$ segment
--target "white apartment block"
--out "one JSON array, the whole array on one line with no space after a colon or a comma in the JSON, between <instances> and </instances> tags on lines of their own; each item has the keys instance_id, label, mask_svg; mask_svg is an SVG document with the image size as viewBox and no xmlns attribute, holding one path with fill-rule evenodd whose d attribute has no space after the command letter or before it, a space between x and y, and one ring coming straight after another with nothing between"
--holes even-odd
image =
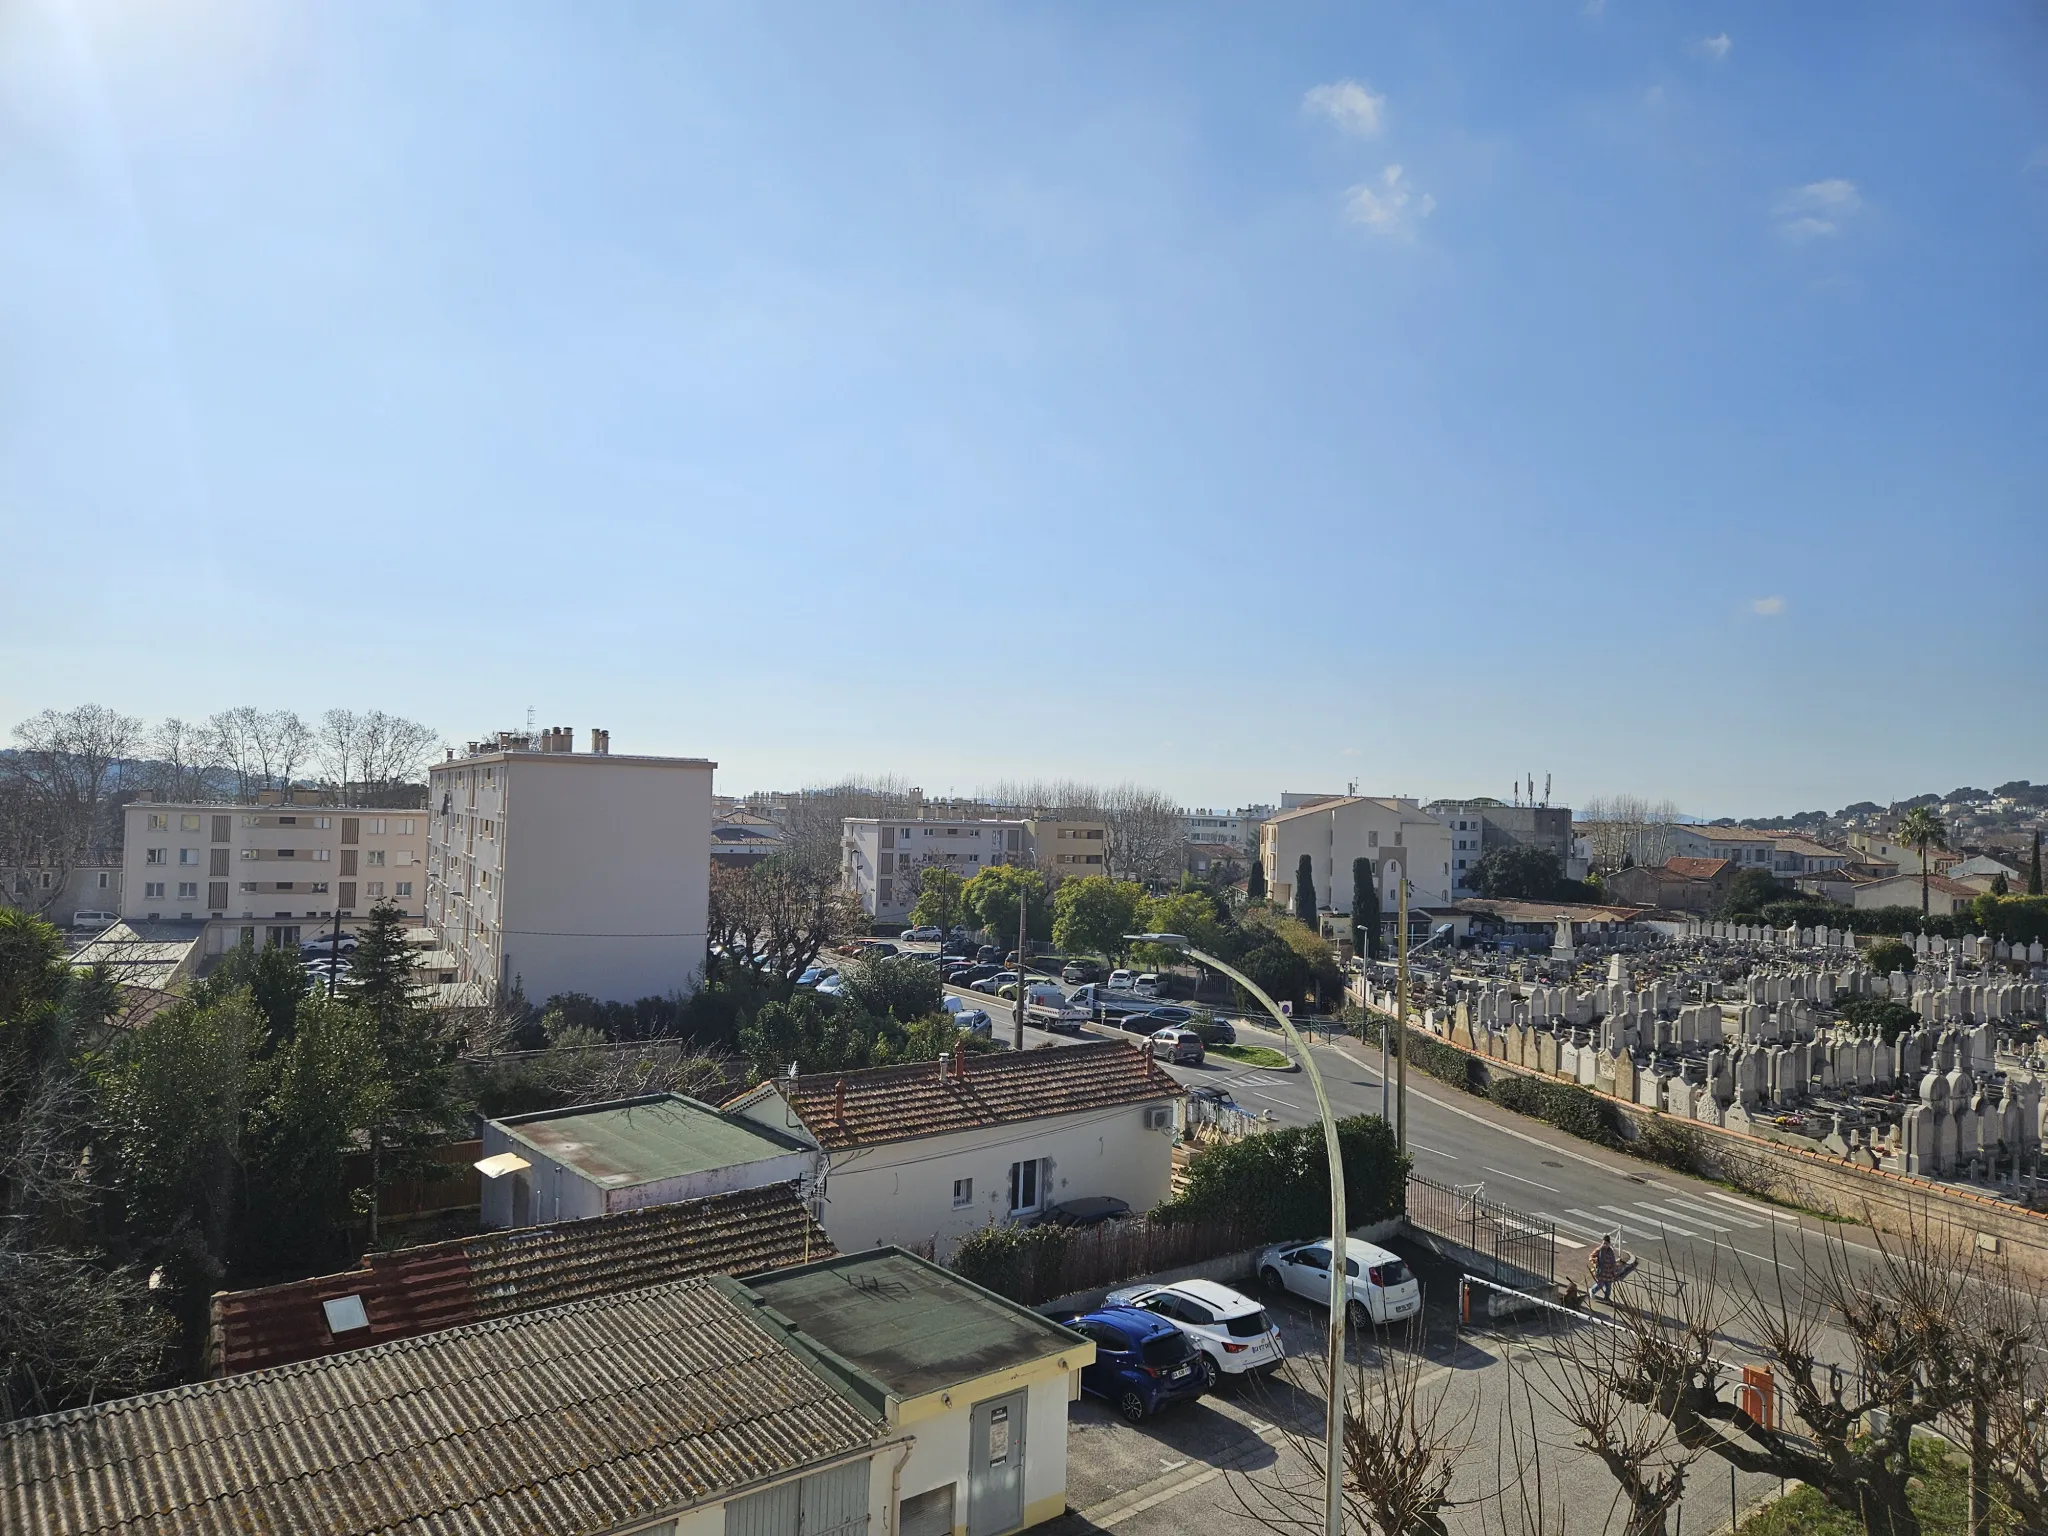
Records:
<instances>
[{"instance_id":1,"label":"white apartment block","mask_svg":"<svg viewBox=\"0 0 2048 1536\"><path fill-rule=\"evenodd\" d=\"M842 882L871 917L881 921L904 921L916 900L923 867L948 867L968 879L991 865L1026 863L1028 830L1025 821L998 819L922 819L902 818L846 818L843 823Z\"/></svg>"},{"instance_id":2,"label":"white apartment block","mask_svg":"<svg viewBox=\"0 0 2048 1536\"><path fill-rule=\"evenodd\" d=\"M534 1004L569 991L619 1003L692 991L701 978L706 951L714 762L702 759L610 754L608 732L592 731L592 752L575 753L572 732L563 727L530 737L508 733L434 766L430 773L425 916L442 946L455 957L454 979L495 1000L516 984Z\"/></svg>"},{"instance_id":3,"label":"white apartment block","mask_svg":"<svg viewBox=\"0 0 2048 1536\"><path fill-rule=\"evenodd\" d=\"M1393 910L1404 873L1410 884L1410 907L1445 907L1452 901L1455 835L1446 824L1422 810L1415 800L1405 798L1340 796L1277 813L1262 825L1260 852L1271 900L1292 907L1300 856L1310 855L1318 909L1346 913L1351 909L1353 860L1370 859L1384 914Z\"/></svg>"},{"instance_id":4,"label":"white apartment block","mask_svg":"<svg viewBox=\"0 0 2048 1536\"><path fill-rule=\"evenodd\" d=\"M119 909L123 918L207 922L205 953L224 953L245 937L259 943L297 944L334 919L359 918L381 903L417 918L425 909L426 812L296 803L171 804L138 799L126 807Z\"/></svg>"}]
</instances>

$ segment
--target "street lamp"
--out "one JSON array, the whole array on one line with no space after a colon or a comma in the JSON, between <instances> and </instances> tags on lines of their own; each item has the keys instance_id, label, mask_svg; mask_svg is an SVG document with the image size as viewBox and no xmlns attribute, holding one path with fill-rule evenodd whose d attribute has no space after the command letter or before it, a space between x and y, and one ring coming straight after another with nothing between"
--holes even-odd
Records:
<instances>
[{"instance_id":1,"label":"street lamp","mask_svg":"<svg viewBox=\"0 0 2048 1536\"><path fill-rule=\"evenodd\" d=\"M1176 950L1195 961L1227 976L1266 1009L1296 1052L1315 1097L1329 1166L1331 1264L1326 1366L1328 1379L1325 1444L1325 1536L1341 1536L1343 1525L1342 1480L1345 1409L1344 1361L1347 1296L1345 1184L1335 1119L1318 1070L1307 1045L1290 1016L1256 983L1220 958L1194 948L1185 936L1171 933L1126 934L1126 940Z\"/></svg>"}]
</instances>

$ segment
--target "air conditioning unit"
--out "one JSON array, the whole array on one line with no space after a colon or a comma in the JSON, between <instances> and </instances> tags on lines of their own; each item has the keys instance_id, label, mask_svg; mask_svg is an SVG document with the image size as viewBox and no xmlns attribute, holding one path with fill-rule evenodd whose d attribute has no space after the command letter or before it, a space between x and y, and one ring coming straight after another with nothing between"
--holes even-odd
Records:
<instances>
[{"instance_id":1,"label":"air conditioning unit","mask_svg":"<svg viewBox=\"0 0 2048 1536\"><path fill-rule=\"evenodd\" d=\"M1163 1131L1171 1129L1173 1121L1173 1113L1170 1105L1148 1106L1145 1112L1145 1125L1147 1130Z\"/></svg>"}]
</instances>

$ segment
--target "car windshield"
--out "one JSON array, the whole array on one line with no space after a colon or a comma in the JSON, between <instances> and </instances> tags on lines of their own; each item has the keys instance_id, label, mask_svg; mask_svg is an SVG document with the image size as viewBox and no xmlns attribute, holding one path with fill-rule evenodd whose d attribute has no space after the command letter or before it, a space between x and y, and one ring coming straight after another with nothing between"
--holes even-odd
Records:
<instances>
[{"instance_id":1,"label":"car windshield","mask_svg":"<svg viewBox=\"0 0 2048 1536\"><path fill-rule=\"evenodd\" d=\"M1227 1318L1224 1324L1232 1337L1241 1338L1261 1336L1270 1330L1271 1325L1264 1310L1262 1309Z\"/></svg>"},{"instance_id":2,"label":"car windshield","mask_svg":"<svg viewBox=\"0 0 2048 1536\"><path fill-rule=\"evenodd\" d=\"M1141 1349L1141 1357L1146 1366L1165 1367L1181 1364L1189 1357L1191 1346L1186 1336L1176 1331L1153 1337L1145 1341Z\"/></svg>"}]
</instances>

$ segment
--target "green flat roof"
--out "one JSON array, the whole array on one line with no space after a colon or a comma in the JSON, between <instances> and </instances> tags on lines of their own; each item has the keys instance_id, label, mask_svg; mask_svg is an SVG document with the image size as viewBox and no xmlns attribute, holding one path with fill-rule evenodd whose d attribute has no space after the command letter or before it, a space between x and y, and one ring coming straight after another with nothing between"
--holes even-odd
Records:
<instances>
[{"instance_id":1,"label":"green flat roof","mask_svg":"<svg viewBox=\"0 0 2048 1536\"><path fill-rule=\"evenodd\" d=\"M1048 1319L898 1248L883 1248L743 1278L744 1285L810 1339L882 1383L899 1398L910 1398L1062 1353L1086 1341Z\"/></svg>"},{"instance_id":2,"label":"green flat roof","mask_svg":"<svg viewBox=\"0 0 2048 1536\"><path fill-rule=\"evenodd\" d=\"M497 1122L510 1136L608 1188L625 1187L809 1151L803 1142L683 1096L672 1094L609 1102L506 1118Z\"/></svg>"}]
</instances>

